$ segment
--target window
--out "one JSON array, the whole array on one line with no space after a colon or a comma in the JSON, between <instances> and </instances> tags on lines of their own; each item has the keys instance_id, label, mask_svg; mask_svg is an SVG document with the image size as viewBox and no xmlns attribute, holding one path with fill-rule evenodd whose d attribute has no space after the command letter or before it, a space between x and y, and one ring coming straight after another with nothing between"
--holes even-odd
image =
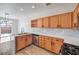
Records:
<instances>
[{"instance_id":1,"label":"window","mask_svg":"<svg viewBox=\"0 0 79 59\"><path fill-rule=\"evenodd\" d=\"M0 43L6 42L11 40L12 27L12 25L13 21L11 20L2 20L4 19L0 20Z\"/></svg>"},{"instance_id":2,"label":"window","mask_svg":"<svg viewBox=\"0 0 79 59\"><path fill-rule=\"evenodd\" d=\"M12 21L10 20L0 20L0 24L1 34L10 34L12 30L11 31L12 25Z\"/></svg>"}]
</instances>

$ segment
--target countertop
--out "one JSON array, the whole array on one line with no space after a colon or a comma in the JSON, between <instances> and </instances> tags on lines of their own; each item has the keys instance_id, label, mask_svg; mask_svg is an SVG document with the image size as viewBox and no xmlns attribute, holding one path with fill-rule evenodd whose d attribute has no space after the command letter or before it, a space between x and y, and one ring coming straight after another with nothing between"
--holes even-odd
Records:
<instances>
[{"instance_id":1,"label":"countertop","mask_svg":"<svg viewBox=\"0 0 79 59\"><path fill-rule=\"evenodd\" d=\"M32 34L43 35L47 36L60 38L64 39L65 44L66 43L73 44L79 46L79 35L78 34L74 34L70 33L71 34L62 32L58 33L51 33L43 32L37 31L39 32L29 32L24 34L16 35L15 36L27 35Z\"/></svg>"},{"instance_id":2,"label":"countertop","mask_svg":"<svg viewBox=\"0 0 79 59\"><path fill-rule=\"evenodd\" d=\"M73 44L79 46L79 36L76 36L72 35L74 36L67 34L60 33L56 34L43 33L32 33L34 34L43 35L47 36L60 38L64 39L65 44L66 43Z\"/></svg>"},{"instance_id":3,"label":"countertop","mask_svg":"<svg viewBox=\"0 0 79 59\"><path fill-rule=\"evenodd\" d=\"M14 35L17 36L28 35L33 34L31 33L23 33L21 34L22 33Z\"/></svg>"}]
</instances>

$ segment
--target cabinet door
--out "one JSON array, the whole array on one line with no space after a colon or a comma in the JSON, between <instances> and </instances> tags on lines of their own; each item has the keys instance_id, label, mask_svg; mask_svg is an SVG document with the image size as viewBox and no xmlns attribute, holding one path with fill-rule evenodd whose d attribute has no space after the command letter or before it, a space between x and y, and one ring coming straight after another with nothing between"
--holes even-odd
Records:
<instances>
[{"instance_id":1,"label":"cabinet door","mask_svg":"<svg viewBox=\"0 0 79 59\"><path fill-rule=\"evenodd\" d=\"M45 48L45 36L42 36L41 43L41 47L44 48Z\"/></svg>"},{"instance_id":2,"label":"cabinet door","mask_svg":"<svg viewBox=\"0 0 79 59\"><path fill-rule=\"evenodd\" d=\"M17 51L25 47L26 45L26 38L22 36L18 36L16 39L16 49Z\"/></svg>"},{"instance_id":3,"label":"cabinet door","mask_svg":"<svg viewBox=\"0 0 79 59\"><path fill-rule=\"evenodd\" d=\"M32 44L32 35L27 35L26 38L27 38L26 45L27 46L31 44Z\"/></svg>"},{"instance_id":4,"label":"cabinet door","mask_svg":"<svg viewBox=\"0 0 79 59\"><path fill-rule=\"evenodd\" d=\"M77 29L79 23L78 23L79 11L79 4L75 9L73 13L73 28L76 29Z\"/></svg>"},{"instance_id":5,"label":"cabinet door","mask_svg":"<svg viewBox=\"0 0 79 59\"><path fill-rule=\"evenodd\" d=\"M52 43L52 52L53 52L57 54L59 54L62 46L63 44L63 39L55 38L53 38Z\"/></svg>"},{"instance_id":6,"label":"cabinet door","mask_svg":"<svg viewBox=\"0 0 79 59\"><path fill-rule=\"evenodd\" d=\"M43 24L42 23L42 18L41 18L37 20L37 27L40 28L41 28Z\"/></svg>"},{"instance_id":7,"label":"cabinet door","mask_svg":"<svg viewBox=\"0 0 79 59\"><path fill-rule=\"evenodd\" d=\"M50 19L49 24L50 22L50 28L57 28L58 26L58 16L51 16Z\"/></svg>"},{"instance_id":8,"label":"cabinet door","mask_svg":"<svg viewBox=\"0 0 79 59\"><path fill-rule=\"evenodd\" d=\"M48 28L49 26L49 17L45 17L44 19L43 17L43 28Z\"/></svg>"},{"instance_id":9,"label":"cabinet door","mask_svg":"<svg viewBox=\"0 0 79 59\"><path fill-rule=\"evenodd\" d=\"M51 37L45 37L45 49L49 50L50 52L51 50Z\"/></svg>"},{"instance_id":10,"label":"cabinet door","mask_svg":"<svg viewBox=\"0 0 79 59\"><path fill-rule=\"evenodd\" d=\"M67 14L63 14L59 15L59 23L61 28L71 28L72 26L72 13L65 13Z\"/></svg>"},{"instance_id":11,"label":"cabinet door","mask_svg":"<svg viewBox=\"0 0 79 59\"><path fill-rule=\"evenodd\" d=\"M45 37L40 35L39 38L39 46L43 48L45 48Z\"/></svg>"},{"instance_id":12,"label":"cabinet door","mask_svg":"<svg viewBox=\"0 0 79 59\"><path fill-rule=\"evenodd\" d=\"M32 20L31 23L31 27L37 27L37 20Z\"/></svg>"},{"instance_id":13,"label":"cabinet door","mask_svg":"<svg viewBox=\"0 0 79 59\"><path fill-rule=\"evenodd\" d=\"M40 34L39 39L39 45L41 48L42 44L42 36Z\"/></svg>"}]
</instances>

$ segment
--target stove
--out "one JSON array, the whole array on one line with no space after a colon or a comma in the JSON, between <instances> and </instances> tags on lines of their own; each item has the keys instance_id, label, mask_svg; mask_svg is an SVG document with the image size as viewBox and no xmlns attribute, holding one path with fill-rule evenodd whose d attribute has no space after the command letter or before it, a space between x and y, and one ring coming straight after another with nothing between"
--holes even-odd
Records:
<instances>
[{"instance_id":1,"label":"stove","mask_svg":"<svg viewBox=\"0 0 79 59\"><path fill-rule=\"evenodd\" d=\"M62 51L62 55L79 55L79 46L74 45L66 43L64 43L63 50Z\"/></svg>"}]
</instances>

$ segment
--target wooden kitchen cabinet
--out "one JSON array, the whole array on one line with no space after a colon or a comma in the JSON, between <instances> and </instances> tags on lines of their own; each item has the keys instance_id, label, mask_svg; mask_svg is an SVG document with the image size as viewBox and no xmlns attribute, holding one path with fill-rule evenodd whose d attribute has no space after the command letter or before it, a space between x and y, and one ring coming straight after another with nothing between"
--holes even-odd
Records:
<instances>
[{"instance_id":1,"label":"wooden kitchen cabinet","mask_svg":"<svg viewBox=\"0 0 79 59\"><path fill-rule=\"evenodd\" d=\"M43 48L45 48L45 36L41 36L43 35L39 36L39 46Z\"/></svg>"},{"instance_id":2,"label":"wooden kitchen cabinet","mask_svg":"<svg viewBox=\"0 0 79 59\"><path fill-rule=\"evenodd\" d=\"M51 16L49 22L49 27L52 28L57 28L59 23L59 18L58 17L60 16Z\"/></svg>"},{"instance_id":3,"label":"wooden kitchen cabinet","mask_svg":"<svg viewBox=\"0 0 79 59\"><path fill-rule=\"evenodd\" d=\"M73 26L73 13L71 12L67 13L66 13L53 16L46 17L37 19L38 20L33 20L31 21L32 25L32 27L45 28L72 28ZM74 14L75 14L75 13L74 12Z\"/></svg>"},{"instance_id":4,"label":"wooden kitchen cabinet","mask_svg":"<svg viewBox=\"0 0 79 59\"><path fill-rule=\"evenodd\" d=\"M32 44L32 35L30 34L26 35L20 35L16 37L16 52L22 49L31 44Z\"/></svg>"},{"instance_id":5,"label":"wooden kitchen cabinet","mask_svg":"<svg viewBox=\"0 0 79 59\"><path fill-rule=\"evenodd\" d=\"M41 47L44 48L45 48L45 36L42 36L41 41Z\"/></svg>"},{"instance_id":6,"label":"wooden kitchen cabinet","mask_svg":"<svg viewBox=\"0 0 79 59\"><path fill-rule=\"evenodd\" d=\"M45 36L40 35L39 38L39 46L43 48L56 54L59 54L61 50L64 43L64 39L58 38L53 37Z\"/></svg>"},{"instance_id":7,"label":"wooden kitchen cabinet","mask_svg":"<svg viewBox=\"0 0 79 59\"><path fill-rule=\"evenodd\" d=\"M49 37L45 36L45 49L49 50L50 52L51 50L51 37Z\"/></svg>"},{"instance_id":8,"label":"wooden kitchen cabinet","mask_svg":"<svg viewBox=\"0 0 79 59\"><path fill-rule=\"evenodd\" d=\"M73 13L73 29L79 29L79 4L78 4Z\"/></svg>"},{"instance_id":9,"label":"wooden kitchen cabinet","mask_svg":"<svg viewBox=\"0 0 79 59\"><path fill-rule=\"evenodd\" d=\"M43 36L39 35L39 42L38 40L39 43L40 48L42 45L42 37Z\"/></svg>"},{"instance_id":10,"label":"wooden kitchen cabinet","mask_svg":"<svg viewBox=\"0 0 79 59\"><path fill-rule=\"evenodd\" d=\"M43 21L42 26L44 28L49 28L49 17L45 17L43 18L42 19L42 23Z\"/></svg>"},{"instance_id":11,"label":"wooden kitchen cabinet","mask_svg":"<svg viewBox=\"0 0 79 59\"><path fill-rule=\"evenodd\" d=\"M59 22L60 28L72 28L72 13L66 13L64 14L60 14L59 17Z\"/></svg>"},{"instance_id":12,"label":"wooden kitchen cabinet","mask_svg":"<svg viewBox=\"0 0 79 59\"><path fill-rule=\"evenodd\" d=\"M37 20L37 26L38 28L42 28L43 24L43 22L42 18L41 18Z\"/></svg>"},{"instance_id":13,"label":"wooden kitchen cabinet","mask_svg":"<svg viewBox=\"0 0 79 59\"><path fill-rule=\"evenodd\" d=\"M23 36L17 36L16 39L16 51L18 51L23 48L26 47L26 36L25 35Z\"/></svg>"},{"instance_id":14,"label":"wooden kitchen cabinet","mask_svg":"<svg viewBox=\"0 0 79 59\"><path fill-rule=\"evenodd\" d=\"M36 20L32 20L31 23L31 27L37 27L37 18Z\"/></svg>"},{"instance_id":15,"label":"wooden kitchen cabinet","mask_svg":"<svg viewBox=\"0 0 79 59\"><path fill-rule=\"evenodd\" d=\"M32 35L31 34L26 36L27 41L26 42L26 46L30 45L31 43L32 45Z\"/></svg>"},{"instance_id":16,"label":"wooden kitchen cabinet","mask_svg":"<svg viewBox=\"0 0 79 59\"><path fill-rule=\"evenodd\" d=\"M55 54L59 54L64 43L64 40L60 38L53 38L52 41L52 45L51 49L52 47L52 52L57 53Z\"/></svg>"}]
</instances>

